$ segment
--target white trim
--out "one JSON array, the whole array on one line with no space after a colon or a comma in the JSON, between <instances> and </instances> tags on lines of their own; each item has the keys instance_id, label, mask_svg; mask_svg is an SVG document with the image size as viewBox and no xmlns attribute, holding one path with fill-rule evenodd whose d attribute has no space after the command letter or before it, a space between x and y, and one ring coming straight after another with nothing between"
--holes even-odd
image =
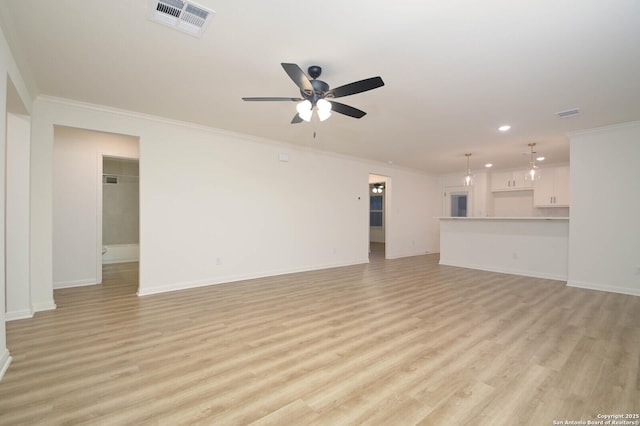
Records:
<instances>
[{"instance_id":1,"label":"white trim","mask_svg":"<svg viewBox=\"0 0 640 426\"><path fill-rule=\"evenodd\" d=\"M318 153L334 158L343 159L348 159L363 164L379 166L401 170L421 175L422 176L437 177L437 175L425 172L425 171L383 162L322 150L308 146L304 146L293 143L273 140L256 136L193 123L125 110L62 98L45 95L38 95L36 99L41 101L64 106L89 110L132 118L151 121L164 124L168 124L211 133L218 135L236 138L241 138L248 141L284 148L292 148L298 151ZM113 130L88 129L113 133ZM384 175L384 173L371 172L374 174L379 174Z\"/></svg>"},{"instance_id":2,"label":"white trim","mask_svg":"<svg viewBox=\"0 0 640 426\"><path fill-rule=\"evenodd\" d=\"M461 264L454 262L450 262L445 259L441 259L439 262L440 265L457 267L484 271L531 277L561 281L567 281L567 276L558 275L541 272L515 269L493 268L480 265L468 264Z\"/></svg>"},{"instance_id":3,"label":"white trim","mask_svg":"<svg viewBox=\"0 0 640 426\"><path fill-rule=\"evenodd\" d=\"M592 290L623 294L635 296L640 296L640 289L636 288L631 288L612 286L605 285L594 283L590 283L572 280L567 282L567 286L572 287Z\"/></svg>"},{"instance_id":4,"label":"white trim","mask_svg":"<svg viewBox=\"0 0 640 426\"><path fill-rule=\"evenodd\" d=\"M425 251L422 251L418 252L412 252L396 254L397 253L389 254L384 258L389 259L397 259L409 257L420 256L429 254L433 254L434 252Z\"/></svg>"},{"instance_id":5,"label":"white trim","mask_svg":"<svg viewBox=\"0 0 640 426\"><path fill-rule=\"evenodd\" d=\"M91 285L99 285L93 277L88 279L84 279L68 281L58 282L54 282L53 285L54 290L57 289L76 287Z\"/></svg>"},{"instance_id":6,"label":"white trim","mask_svg":"<svg viewBox=\"0 0 640 426\"><path fill-rule=\"evenodd\" d=\"M106 249L106 252L100 256L102 256L101 263L105 264L126 263L139 261L139 244L135 243L136 244L120 244L104 245L102 250Z\"/></svg>"},{"instance_id":7,"label":"white trim","mask_svg":"<svg viewBox=\"0 0 640 426\"><path fill-rule=\"evenodd\" d=\"M567 135L570 138L577 136L593 134L606 133L610 132L611 130L620 129L631 127L640 126L640 121L631 121L633 122L628 122L617 124L599 127L590 129L574 131L572 132L568 132Z\"/></svg>"},{"instance_id":8,"label":"white trim","mask_svg":"<svg viewBox=\"0 0 640 426\"><path fill-rule=\"evenodd\" d=\"M34 313L43 311L54 310L58 307L52 299L51 301L47 302L32 303L32 310Z\"/></svg>"},{"instance_id":9,"label":"white trim","mask_svg":"<svg viewBox=\"0 0 640 426\"><path fill-rule=\"evenodd\" d=\"M242 274L213 279L208 279L186 282L175 283L157 287L148 290L138 289L137 296L145 296L169 292L213 285L229 283L253 279L263 278L294 273L303 272L356 265L369 263L369 258L363 260L354 262L350 262L342 264L328 264L311 266L311 267L296 268L285 270L277 270L269 272L264 272L252 274Z\"/></svg>"},{"instance_id":10,"label":"white trim","mask_svg":"<svg viewBox=\"0 0 640 426\"><path fill-rule=\"evenodd\" d=\"M5 347L4 352L0 358L0 379L1 381L3 377L6 371L7 371L12 360L12 358L9 352Z\"/></svg>"},{"instance_id":11,"label":"white trim","mask_svg":"<svg viewBox=\"0 0 640 426\"><path fill-rule=\"evenodd\" d=\"M104 158L104 154L101 152L97 152L97 168L96 199L96 283L101 284L103 279L102 274L102 256L103 210L103 185L102 181ZM56 288L55 283L53 288Z\"/></svg>"},{"instance_id":12,"label":"white trim","mask_svg":"<svg viewBox=\"0 0 640 426\"><path fill-rule=\"evenodd\" d=\"M30 310L25 309L25 310L14 311L10 312L6 312L5 316L5 320L8 321L27 319L32 318L34 314L32 310L28 309Z\"/></svg>"},{"instance_id":13,"label":"white trim","mask_svg":"<svg viewBox=\"0 0 640 426\"><path fill-rule=\"evenodd\" d=\"M136 257L131 257L133 258L122 258L111 260L104 260L102 261L102 265L112 264L125 263L138 262L140 258Z\"/></svg>"}]
</instances>

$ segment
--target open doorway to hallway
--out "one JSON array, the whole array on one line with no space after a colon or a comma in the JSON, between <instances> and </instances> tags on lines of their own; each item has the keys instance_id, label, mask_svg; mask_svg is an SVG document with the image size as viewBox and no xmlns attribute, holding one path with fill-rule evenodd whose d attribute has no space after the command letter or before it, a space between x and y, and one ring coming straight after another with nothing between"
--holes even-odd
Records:
<instances>
[{"instance_id":1,"label":"open doorway to hallway","mask_svg":"<svg viewBox=\"0 0 640 426\"><path fill-rule=\"evenodd\" d=\"M373 174L369 174L369 254L370 260L386 257L386 250L388 235L388 225L387 214L390 196L389 197L390 185L390 177Z\"/></svg>"},{"instance_id":2,"label":"open doorway to hallway","mask_svg":"<svg viewBox=\"0 0 640 426\"><path fill-rule=\"evenodd\" d=\"M101 261L102 265L118 263L135 262L139 261L139 163L137 159L103 156L102 183L102 251Z\"/></svg>"},{"instance_id":3,"label":"open doorway to hallway","mask_svg":"<svg viewBox=\"0 0 640 426\"><path fill-rule=\"evenodd\" d=\"M135 190L127 193L114 194L120 199L135 198L135 213L137 217L138 205L138 176L131 175L137 175L139 154L139 137L57 125L54 128L53 182L53 288L57 289L98 284L102 284L103 232L103 191L106 179L103 175L104 167L114 172L108 182L118 181L116 185L119 189L125 186L135 186ZM134 233L137 246L138 218L134 221L129 219L125 220L114 212L115 220L133 223L124 227L127 233ZM124 167L119 163L104 163L104 158L128 161L128 166ZM136 260L138 255L136 246L135 251ZM122 205L116 209L125 209Z\"/></svg>"}]
</instances>

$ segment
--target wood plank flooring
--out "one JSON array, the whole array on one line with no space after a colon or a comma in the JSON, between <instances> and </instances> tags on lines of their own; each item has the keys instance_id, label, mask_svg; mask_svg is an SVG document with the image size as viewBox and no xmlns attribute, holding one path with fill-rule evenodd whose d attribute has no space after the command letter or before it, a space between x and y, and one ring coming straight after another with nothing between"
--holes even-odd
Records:
<instances>
[{"instance_id":1,"label":"wood plank flooring","mask_svg":"<svg viewBox=\"0 0 640 426\"><path fill-rule=\"evenodd\" d=\"M597 414L640 413L640 297L568 288L561 282L440 266L435 254L386 261L376 249L369 264L280 276L143 297L136 297L138 274L136 263L105 266L103 285L58 290L54 293L58 310L39 313L32 319L7 322L7 342L13 361L0 386L0 425L114 424L319 425L552 425L554 420L596 420Z\"/></svg>"}]
</instances>

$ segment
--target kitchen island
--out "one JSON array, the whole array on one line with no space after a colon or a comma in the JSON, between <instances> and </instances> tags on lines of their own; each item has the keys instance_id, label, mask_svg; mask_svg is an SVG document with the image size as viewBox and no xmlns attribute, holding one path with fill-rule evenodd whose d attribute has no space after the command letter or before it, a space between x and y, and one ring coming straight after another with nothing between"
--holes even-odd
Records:
<instances>
[{"instance_id":1,"label":"kitchen island","mask_svg":"<svg viewBox=\"0 0 640 426\"><path fill-rule=\"evenodd\" d=\"M440 221L440 264L489 271L551 279L566 281L568 276L568 251L569 217L443 217Z\"/></svg>"}]
</instances>

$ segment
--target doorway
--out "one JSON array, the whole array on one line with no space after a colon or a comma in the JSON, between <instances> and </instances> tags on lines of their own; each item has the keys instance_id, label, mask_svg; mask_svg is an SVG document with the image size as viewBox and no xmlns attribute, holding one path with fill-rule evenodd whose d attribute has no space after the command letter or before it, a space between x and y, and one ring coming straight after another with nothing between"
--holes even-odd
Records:
<instances>
[{"instance_id":1,"label":"doorway","mask_svg":"<svg viewBox=\"0 0 640 426\"><path fill-rule=\"evenodd\" d=\"M390 178L382 175L369 174L369 186L368 190L369 198L369 259L372 260L386 258L388 238L389 221L387 219L387 212L389 211L390 187Z\"/></svg>"},{"instance_id":2,"label":"doorway","mask_svg":"<svg viewBox=\"0 0 640 426\"><path fill-rule=\"evenodd\" d=\"M445 217L468 217L472 215L471 209L472 203L472 194L468 187L461 186L457 187L445 187L443 211Z\"/></svg>"},{"instance_id":3,"label":"doorway","mask_svg":"<svg viewBox=\"0 0 640 426\"><path fill-rule=\"evenodd\" d=\"M135 262L139 261L139 163L138 159L107 156L103 156L102 181L102 232L101 265L109 264Z\"/></svg>"},{"instance_id":4,"label":"doorway","mask_svg":"<svg viewBox=\"0 0 640 426\"><path fill-rule=\"evenodd\" d=\"M128 159L135 167L137 176L139 152L139 137L64 126L54 125L53 185L53 289L102 284L103 220L103 178L104 158ZM136 199L136 210L138 205L137 195L138 177L135 175ZM119 186L125 183L124 177L118 177ZM118 171L114 174L125 174Z\"/></svg>"}]
</instances>

